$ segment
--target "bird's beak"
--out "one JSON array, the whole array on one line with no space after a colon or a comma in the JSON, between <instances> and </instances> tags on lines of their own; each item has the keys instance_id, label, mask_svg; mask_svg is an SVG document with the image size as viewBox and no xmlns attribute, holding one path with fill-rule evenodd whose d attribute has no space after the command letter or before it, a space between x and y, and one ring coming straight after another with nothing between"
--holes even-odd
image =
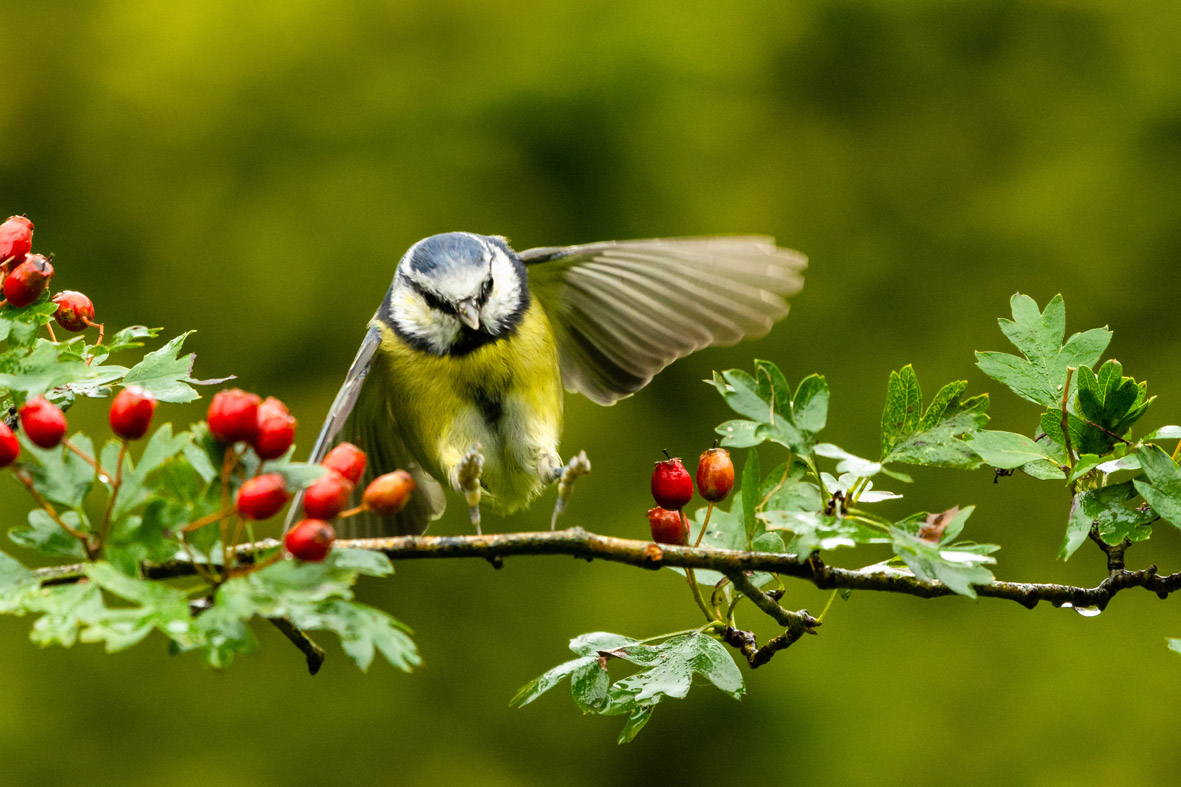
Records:
<instances>
[{"instance_id":1,"label":"bird's beak","mask_svg":"<svg viewBox=\"0 0 1181 787\"><path fill-rule=\"evenodd\" d=\"M480 316L478 307L473 299L466 299L457 303L457 315L463 324L474 330L478 329L480 325Z\"/></svg>"}]
</instances>

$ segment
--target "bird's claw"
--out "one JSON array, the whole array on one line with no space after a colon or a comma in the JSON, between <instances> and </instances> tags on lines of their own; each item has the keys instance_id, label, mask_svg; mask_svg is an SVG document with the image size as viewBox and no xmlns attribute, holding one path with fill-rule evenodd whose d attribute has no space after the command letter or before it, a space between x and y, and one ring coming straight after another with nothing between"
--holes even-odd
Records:
<instances>
[{"instance_id":1,"label":"bird's claw","mask_svg":"<svg viewBox=\"0 0 1181 787\"><path fill-rule=\"evenodd\" d=\"M477 534L482 534L481 527L481 518L479 506L481 498L481 486L480 482L485 460L481 452L481 446L477 443L463 456L457 468L457 478L459 490L464 496L470 510L471 520Z\"/></svg>"},{"instance_id":2,"label":"bird's claw","mask_svg":"<svg viewBox=\"0 0 1181 787\"><path fill-rule=\"evenodd\" d=\"M565 511L568 500L572 494L574 482L580 477L589 474L591 470L591 466L584 450L575 456L561 469L558 478L558 495L551 519L551 530L556 529L557 518Z\"/></svg>"}]
</instances>

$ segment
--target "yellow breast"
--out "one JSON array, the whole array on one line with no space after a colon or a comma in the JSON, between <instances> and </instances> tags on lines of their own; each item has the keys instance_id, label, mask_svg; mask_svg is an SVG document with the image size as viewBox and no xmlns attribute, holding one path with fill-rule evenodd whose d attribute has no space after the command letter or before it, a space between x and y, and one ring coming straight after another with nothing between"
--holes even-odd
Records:
<instances>
[{"instance_id":1,"label":"yellow breast","mask_svg":"<svg viewBox=\"0 0 1181 787\"><path fill-rule=\"evenodd\" d=\"M464 355L435 355L411 348L386 326L376 321L384 338L372 373L386 392L392 416L397 421L410 450L427 470L446 485L452 484L451 471L468 449L478 442L486 459L483 480L494 509L510 511L527 503L548 481L539 474L539 462L544 452L556 453L561 430L562 386L557 352L548 318L538 303L534 301L511 336L490 343Z\"/></svg>"}]
</instances>

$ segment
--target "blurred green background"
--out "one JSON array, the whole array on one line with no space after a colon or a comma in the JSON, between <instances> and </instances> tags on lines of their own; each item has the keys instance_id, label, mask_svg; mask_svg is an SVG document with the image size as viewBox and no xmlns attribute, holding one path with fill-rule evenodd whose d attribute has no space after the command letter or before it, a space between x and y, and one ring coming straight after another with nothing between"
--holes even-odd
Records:
<instances>
[{"instance_id":1,"label":"blurred green background","mask_svg":"<svg viewBox=\"0 0 1181 787\"><path fill-rule=\"evenodd\" d=\"M1005 349L995 322L1013 292L1066 296L1070 332L1109 323L1116 332L1111 352L1160 396L1145 425L1181 422L1181 368L1176 275L1181 239L1181 10L1175 2L664 2L609 0L582 3L466 2L0 1L6 44L0 67L0 214L27 212L37 224L35 249L56 252L57 286L90 293L107 325L162 324L170 334L193 328L198 376L238 375L240 385L286 399L300 420L306 449L404 249L425 234L457 229L508 235L517 248L617 238L729 232L769 232L812 258L807 285L786 321L761 342L704 352L671 367L641 394L607 410L571 397L563 450L587 449L596 472L581 484L566 522L621 536L644 536L648 469L661 448L696 457L727 412L702 377L763 356L793 377L825 372L834 392L827 437L860 454L874 454L887 372L913 361L928 393L952 378L992 394L995 428L1028 431L1038 415L974 369L973 349ZM381 664L361 675L333 644L323 673L307 677L299 653L262 626L263 651L216 675L188 657L169 658L160 637L113 657L91 646L41 651L27 642L28 620L1 620L0 780L2 784L406 784L553 785L754 783L1071 785L1176 779L1181 757L1165 709L1181 689L1181 657L1165 651L1164 637L1181 634L1177 605L1129 591L1098 619L992 601L921 600L863 593L833 607L822 631L747 677L749 696L739 704L706 687L660 707L635 744L615 745L620 720L582 717L562 688L522 711L506 707L517 686L567 657L566 639L599 628L642 637L695 625L696 611L678 576L560 558L510 559L499 573L482 561L405 563L392 581L362 586L365 597L413 625L426 665L410 677ZM1084 548L1068 565L1054 560L1066 517L1066 492L1019 476L995 485L987 471L919 473L905 510L978 503L967 536L1002 543L998 577L1092 584L1103 576L1100 555ZM1132 562L1181 566L1179 535L1163 524L1154 543L1132 550ZM500 530L544 527L550 498L523 517L490 523ZM0 515L14 523L28 506L17 486L5 484ZM794 584L786 603L818 612L827 595ZM101 430L103 405L77 407L72 420ZM200 417L201 404L161 411L183 424ZM434 532L467 532L454 509ZM884 556L873 552L835 559L866 564Z\"/></svg>"}]
</instances>

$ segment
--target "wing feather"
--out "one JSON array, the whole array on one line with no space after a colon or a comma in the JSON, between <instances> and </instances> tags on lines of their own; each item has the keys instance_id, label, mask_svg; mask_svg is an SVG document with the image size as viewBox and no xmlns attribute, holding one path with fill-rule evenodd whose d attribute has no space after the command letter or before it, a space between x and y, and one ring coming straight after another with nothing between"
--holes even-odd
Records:
<instances>
[{"instance_id":1,"label":"wing feather","mask_svg":"<svg viewBox=\"0 0 1181 787\"><path fill-rule=\"evenodd\" d=\"M558 342L564 385L602 404L610 404L639 390L669 363L698 349L765 335L789 310L785 298L800 290L806 258L797 252L777 247L771 237L740 236L625 241L533 249L519 254L528 267L531 288L551 317Z\"/></svg>"},{"instance_id":2,"label":"wing feather","mask_svg":"<svg viewBox=\"0 0 1181 787\"><path fill-rule=\"evenodd\" d=\"M401 468L410 470L418 488L405 509L393 518L364 513L339 522L337 528L343 537L375 537L425 532L429 522L442 514L445 504L442 488L436 480L424 471L407 448L396 419L390 410L379 375L370 376L374 368L373 360L382 340L381 330L371 324L342 385L335 398L308 459L312 463L320 463L332 446L344 441L352 442L365 452L368 460L365 473L354 494L354 504L359 503L360 494L372 479L384 473ZM302 512L302 492L293 501L283 530L288 529Z\"/></svg>"}]
</instances>

